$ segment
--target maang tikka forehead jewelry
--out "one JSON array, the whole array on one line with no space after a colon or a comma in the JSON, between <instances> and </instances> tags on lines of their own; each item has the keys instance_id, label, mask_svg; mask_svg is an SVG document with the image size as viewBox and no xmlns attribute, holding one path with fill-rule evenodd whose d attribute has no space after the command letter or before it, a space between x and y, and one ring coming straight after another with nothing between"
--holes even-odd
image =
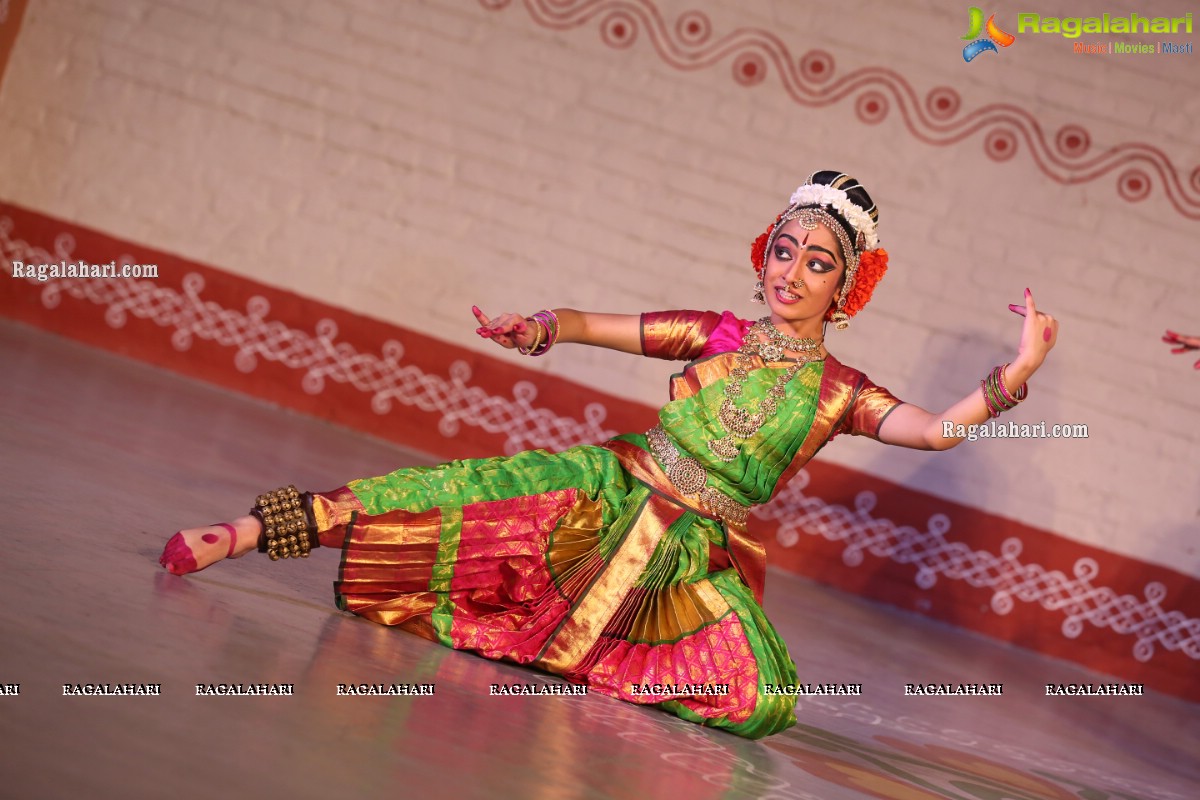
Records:
<instances>
[{"instance_id":1,"label":"maang tikka forehead jewelry","mask_svg":"<svg viewBox=\"0 0 1200 800\"><path fill-rule=\"evenodd\" d=\"M838 240L848 272L852 276L857 269L858 257L858 252L845 228L828 212L821 208L803 208L795 212L785 215L781 223L791 218L795 218L804 230L815 230L822 224L832 232Z\"/></svg>"}]
</instances>

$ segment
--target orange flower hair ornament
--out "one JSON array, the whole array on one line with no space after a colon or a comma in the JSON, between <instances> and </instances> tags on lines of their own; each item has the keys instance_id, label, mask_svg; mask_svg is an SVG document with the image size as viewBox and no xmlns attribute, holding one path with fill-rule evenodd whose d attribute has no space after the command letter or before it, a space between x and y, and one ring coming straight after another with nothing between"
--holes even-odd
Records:
<instances>
[{"instance_id":1,"label":"orange flower hair ornament","mask_svg":"<svg viewBox=\"0 0 1200 800\"><path fill-rule=\"evenodd\" d=\"M870 299L875 287L886 272L888 264L888 252L879 247L874 221L871 216L850 201L843 191L828 186L805 184L792 197L792 205L755 239L751 248L751 262L761 282L765 268L768 252L782 224L791 219L800 219L803 226L811 230L820 222L827 224L840 242L846 262L845 280L837 301L826 311L825 320L834 322L837 329L846 329L849 319L860 311ZM835 212L850 223L856 234L852 241L840 222L833 218L829 211Z\"/></svg>"},{"instance_id":2,"label":"orange flower hair ornament","mask_svg":"<svg viewBox=\"0 0 1200 800\"><path fill-rule=\"evenodd\" d=\"M865 306L872 296L875 287L887 271L888 263L888 253L883 247L863 252L859 258L858 269L848 292L843 292L845 300L840 309L832 305L825 315L825 320L833 320L838 310L842 311L847 317L853 317Z\"/></svg>"}]
</instances>

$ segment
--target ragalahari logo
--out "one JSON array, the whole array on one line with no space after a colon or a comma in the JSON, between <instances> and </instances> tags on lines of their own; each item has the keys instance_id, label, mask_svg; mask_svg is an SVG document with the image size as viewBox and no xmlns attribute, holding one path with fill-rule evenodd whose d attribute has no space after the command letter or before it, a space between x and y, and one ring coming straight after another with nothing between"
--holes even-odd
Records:
<instances>
[{"instance_id":1,"label":"ragalahari logo","mask_svg":"<svg viewBox=\"0 0 1200 800\"><path fill-rule=\"evenodd\" d=\"M969 7L969 31L960 39L967 40L973 40L963 48L964 61L969 62L982 53L987 51L998 52L997 45L1001 47L1008 47L1015 41L1015 37L996 26L994 14L988 17L985 26L983 11L977 7ZM978 38L986 28L987 38Z\"/></svg>"}]
</instances>

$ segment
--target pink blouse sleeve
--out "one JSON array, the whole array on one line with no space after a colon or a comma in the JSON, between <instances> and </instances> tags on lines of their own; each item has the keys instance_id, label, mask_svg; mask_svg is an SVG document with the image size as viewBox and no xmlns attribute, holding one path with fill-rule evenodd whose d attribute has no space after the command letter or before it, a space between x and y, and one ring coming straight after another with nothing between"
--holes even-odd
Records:
<instances>
[{"instance_id":1,"label":"pink blouse sleeve","mask_svg":"<svg viewBox=\"0 0 1200 800\"><path fill-rule=\"evenodd\" d=\"M749 321L739 319L729 311L725 311L720 315L720 320L701 350L700 357L705 357L719 353L735 351L741 346L744 336L753 323Z\"/></svg>"},{"instance_id":2,"label":"pink blouse sleeve","mask_svg":"<svg viewBox=\"0 0 1200 800\"><path fill-rule=\"evenodd\" d=\"M711 337L724 320L724 315L709 311L682 311L645 312L641 317L641 339L643 354L649 357L671 360L693 360L701 355Z\"/></svg>"}]
</instances>

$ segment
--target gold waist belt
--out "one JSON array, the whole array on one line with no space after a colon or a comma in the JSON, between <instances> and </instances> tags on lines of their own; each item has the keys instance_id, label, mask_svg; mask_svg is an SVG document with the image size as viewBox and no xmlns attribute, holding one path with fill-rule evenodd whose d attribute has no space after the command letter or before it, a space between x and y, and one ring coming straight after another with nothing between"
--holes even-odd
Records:
<instances>
[{"instance_id":1,"label":"gold waist belt","mask_svg":"<svg viewBox=\"0 0 1200 800\"><path fill-rule=\"evenodd\" d=\"M738 526L745 526L751 507L742 504L715 488L707 486L708 472L695 458L683 456L660 424L646 433L647 439L652 454L665 470L667 476L675 487L684 497L698 499L698 505L715 516Z\"/></svg>"}]
</instances>

